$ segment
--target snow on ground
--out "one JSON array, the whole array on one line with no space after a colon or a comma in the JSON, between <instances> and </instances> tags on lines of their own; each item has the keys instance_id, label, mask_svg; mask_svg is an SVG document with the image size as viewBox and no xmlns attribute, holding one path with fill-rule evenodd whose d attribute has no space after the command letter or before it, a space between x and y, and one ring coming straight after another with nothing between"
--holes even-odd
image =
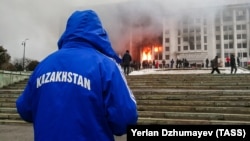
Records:
<instances>
[{"instance_id":1,"label":"snow on ground","mask_svg":"<svg viewBox=\"0 0 250 141\"><path fill-rule=\"evenodd\" d=\"M142 69L138 71L133 71L128 75L137 75L154 74L200 74L205 73L209 74L211 73L211 69L185 69L187 70L181 69L155 69L151 68L153 69ZM223 74L229 74L231 73L231 69L230 67L226 67L224 68L219 68L219 69L222 75ZM245 73L249 73L250 75L250 70L249 70L242 68L238 68L236 73L239 74ZM217 74L216 70L214 73L215 74Z\"/></svg>"}]
</instances>

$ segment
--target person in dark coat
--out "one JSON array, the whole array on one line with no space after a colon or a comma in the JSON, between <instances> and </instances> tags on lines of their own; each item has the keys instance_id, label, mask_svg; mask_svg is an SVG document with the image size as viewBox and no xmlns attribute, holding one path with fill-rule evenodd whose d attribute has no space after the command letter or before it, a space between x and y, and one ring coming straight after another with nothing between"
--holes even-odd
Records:
<instances>
[{"instance_id":1,"label":"person in dark coat","mask_svg":"<svg viewBox=\"0 0 250 141\"><path fill-rule=\"evenodd\" d=\"M230 58L231 74L234 72L235 75L237 71L236 62L234 55L232 54Z\"/></svg>"},{"instance_id":2,"label":"person in dark coat","mask_svg":"<svg viewBox=\"0 0 250 141\"><path fill-rule=\"evenodd\" d=\"M206 62L206 68L208 68L209 60L207 57Z\"/></svg>"},{"instance_id":3,"label":"person in dark coat","mask_svg":"<svg viewBox=\"0 0 250 141\"><path fill-rule=\"evenodd\" d=\"M218 69L219 65L218 60L218 56L214 56L216 57L211 61L212 70L211 74L215 73L213 72L215 71L219 74L220 74L220 70Z\"/></svg>"},{"instance_id":4,"label":"person in dark coat","mask_svg":"<svg viewBox=\"0 0 250 141\"><path fill-rule=\"evenodd\" d=\"M240 65L240 60L238 56L237 58L237 63L239 67Z\"/></svg>"},{"instance_id":5,"label":"person in dark coat","mask_svg":"<svg viewBox=\"0 0 250 141\"><path fill-rule=\"evenodd\" d=\"M125 75L128 75L129 73L130 62L132 61L132 58L130 54L129 55L129 50L126 50L125 54L124 54L122 59L123 63L124 71Z\"/></svg>"}]
</instances>

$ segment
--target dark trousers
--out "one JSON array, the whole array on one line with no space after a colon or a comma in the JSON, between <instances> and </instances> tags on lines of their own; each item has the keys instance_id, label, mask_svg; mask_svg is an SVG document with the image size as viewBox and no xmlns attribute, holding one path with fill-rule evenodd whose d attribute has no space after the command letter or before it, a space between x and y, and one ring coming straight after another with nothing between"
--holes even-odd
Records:
<instances>
[{"instance_id":1,"label":"dark trousers","mask_svg":"<svg viewBox=\"0 0 250 141\"><path fill-rule=\"evenodd\" d=\"M220 73L220 69L219 71L218 67L215 67L213 68L212 69L211 75L212 74L214 73L215 70L219 75Z\"/></svg>"},{"instance_id":2,"label":"dark trousers","mask_svg":"<svg viewBox=\"0 0 250 141\"><path fill-rule=\"evenodd\" d=\"M231 66L231 74L232 74L234 70L234 75L237 71L237 67L235 66Z\"/></svg>"},{"instance_id":3,"label":"dark trousers","mask_svg":"<svg viewBox=\"0 0 250 141\"><path fill-rule=\"evenodd\" d=\"M124 65L124 71L125 75L128 75L129 73L129 65Z\"/></svg>"}]
</instances>

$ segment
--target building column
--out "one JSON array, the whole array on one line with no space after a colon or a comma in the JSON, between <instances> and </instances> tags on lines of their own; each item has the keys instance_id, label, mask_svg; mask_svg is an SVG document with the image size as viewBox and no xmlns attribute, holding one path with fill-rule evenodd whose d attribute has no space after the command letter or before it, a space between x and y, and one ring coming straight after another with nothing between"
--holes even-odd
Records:
<instances>
[{"instance_id":1,"label":"building column","mask_svg":"<svg viewBox=\"0 0 250 141\"><path fill-rule=\"evenodd\" d=\"M220 62L222 63L222 67L225 67L225 60L224 51L225 53L224 48L224 30L223 15L223 11L220 11L220 38L221 50L221 54L220 59L221 57Z\"/></svg>"},{"instance_id":2,"label":"building column","mask_svg":"<svg viewBox=\"0 0 250 141\"><path fill-rule=\"evenodd\" d=\"M249 15L250 17L249 12L249 8L246 8L246 16L247 26L246 24L247 28L246 27L247 31L247 49L248 47L247 54L247 61L248 63L250 56L249 58L250 48L250 22Z\"/></svg>"},{"instance_id":3,"label":"building column","mask_svg":"<svg viewBox=\"0 0 250 141\"><path fill-rule=\"evenodd\" d=\"M237 36L236 21L236 12L237 11L233 10L233 41L234 53L233 51L234 55L234 56L238 56L238 52L237 41Z\"/></svg>"}]
</instances>

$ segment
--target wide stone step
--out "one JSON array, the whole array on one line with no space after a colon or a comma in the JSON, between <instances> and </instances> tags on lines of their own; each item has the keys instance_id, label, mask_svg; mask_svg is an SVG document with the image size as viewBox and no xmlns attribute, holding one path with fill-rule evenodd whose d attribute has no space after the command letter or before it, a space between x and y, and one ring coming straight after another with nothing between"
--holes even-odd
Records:
<instances>
[{"instance_id":1,"label":"wide stone step","mask_svg":"<svg viewBox=\"0 0 250 141\"><path fill-rule=\"evenodd\" d=\"M0 107L12 108L16 108L16 103L14 102L2 102L4 103L0 103Z\"/></svg>"},{"instance_id":2,"label":"wide stone step","mask_svg":"<svg viewBox=\"0 0 250 141\"><path fill-rule=\"evenodd\" d=\"M133 87L138 86L166 86L164 85L171 86L178 86L182 85L189 86L227 86L225 87L231 86L236 87L240 86L240 87L244 86L244 87L249 85L250 83L250 82L231 82L219 84L222 82L202 82L204 81L198 82L177 82L171 81L173 82L131 82L127 83L131 86L135 86Z\"/></svg>"},{"instance_id":3,"label":"wide stone step","mask_svg":"<svg viewBox=\"0 0 250 141\"><path fill-rule=\"evenodd\" d=\"M138 79L139 78L152 78L150 79L154 78L158 79L165 78L171 79L172 78L181 79L185 78L192 79L198 79L207 78L213 80L210 78L217 79L228 79L232 80L232 78L237 80L237 79L241 78L250 79L250 73L246 73L248 74L212 74L214 75L208 74L154 74L138 75L132 75L126 76L127 81L128 80L132 80L130 79L134 80L134 78Z\"/></svg>"},{"instance_id":4,"label":"wide stone step","mask_svg":"<svg viewBox=\"0 0 250 141\"><path fill-rule=\"evenodd\" d=\"M18 115L20 114L14 113L0 113L0 120L5 120L3 119L7 120L5 119L14 120L22 120L20 116Z\"/></svg>"},{"instance_id":5,"label":"wide stone step","mask_svg":"<svg viewBox=\"0 0 250 141\"><path fill-rule=\"evenodd\" d=\"M182 94L184 95L135 95L136 99L141 100L200 100L217 101L248 101L250 100L250 96L244 96L246 95L240 96L236 96L238 95L232 96L218 96L210 95L212 96L206 95L208 96L198 95L188 95Z\"/></svg>"},{"instance_id":6,"label":"wide stone step","mask_svg":"<svg viewBox=\"0 0 250 141\"><path fill-rule=\"evenodd\" d=\"M4 107L0 107L0 113L9 113L10 114L17 113L17 109L16 108Z\"/></svg>"},{"instance_id":7,"label":"wide stone step","mask_svg":"<svg viewBox=\"0 0 250 141\"><path fill-rule=\"evenodd\" d=\"M0 119L0 124L4 124L13 125L31 125L31 123L26 122L22 120L16 120L2 119L4 120Z\"/></svg>"},{"instance_id":8,"label":"wide stone step","mask_svg":"<svg viewBox=\"0 0 250 141\"><path fill-rule=\"evenodd\" d=\"M133 93L136 95L168 95L168 94L173 95L177 95L181 94L182 96L183 94L190 95L205 95L203 96L210 95L237 95L250 95L250 90L206 90L188 89L132 89Z\"/></svg>"},{"instance_id":9,"label":"wide stone step","mask_svg":"<svg viewBox=\"0 0 250 141\"><path fill-rule=\"evenodd\" d=\"M226 121L218 120L205 120L187 119L174 119L156 118L142 118L140 116L137 123L140 125L149 125L153 124L158 125L156 124L163 125L250 125L250 121L236 121L238 120L233 121L229 121L225 120Z\"/></svg>"},{"instance_id":10,"label":"wide stone step","mask_svg":"<svg viewBox=\"0 0 250 141\"><path fill-rule=\"evenodd\" d=\"M238 121L238 120L245 121L250 121L250 115L248 114L235 114L213 113L203 113L185 112L166 112L148 111L139 111L139 117L144 118L156 118L173 119L189 119L206 120L221 120Z\"/></svg>"},{"instance_id":11,"label":"wide stone step","mask_svg":"<svg viewBox=\"0 0 250 141\"><path fill-rule=\"evenodd\" d=\"M0 96L3 94L21 94L23 91L23 89L0 89Z\"/></svg>"},{"instance_id":12,"label":"wide stone step","mask_svg":"<svg viewBox=\"0 0 250 141\"><path fill-rule=\"evenodd\" d=\"M138 105L137 107L138 111L148 111L171 112L188 112L205 113L226 113L243 114L250 114L250 107L240 107L242 108L236 107L217 107L199 106L161 106L153 105L155 106L147 105Z\"/></svg>"},{"instance_id":13,"label":"wide stone step","mask_svg":"<svg viewBox=\"0 0 250 141\"><path fill-rule=\"evenodd\" d=\"M231 90L229 89L233 90L237 89L238 90L250 90L250 84L246 86L217 86L219 85L215 86L196 86L180 85L175 86L177 85L170 86L168 85L151 85L139 86L129 85L131 89L153 89L151 88L156 89L188 89L207 90L212 89L217 90L215 89L222 90Z\"/></svg>"},{"instance_id":14,"label":"wide stone step","mask_svg":"<svg viewBox=\"0 0 250 141\"><path fill-rule=\"evenodd\" d=\"M159 99L155 100L143 100L137 99L137 104L140 105L146 105L151 106L155 105L162 106L207 106L211 107L213 106L230 107L250 107L250 101L227 101L229 100L223 101L211 101L201 100L197 101L193 100L163 100Z\"/></svg>"},{"instance_id":15,"label":"wide stone step","mask_svg":"<svg viewBox=\"0 0 250 141\"><path fill-rule=\"evenodd\" d=\"M0 98L16 98L21 94L0 94Z\"/></svg>"}]
</instances>

